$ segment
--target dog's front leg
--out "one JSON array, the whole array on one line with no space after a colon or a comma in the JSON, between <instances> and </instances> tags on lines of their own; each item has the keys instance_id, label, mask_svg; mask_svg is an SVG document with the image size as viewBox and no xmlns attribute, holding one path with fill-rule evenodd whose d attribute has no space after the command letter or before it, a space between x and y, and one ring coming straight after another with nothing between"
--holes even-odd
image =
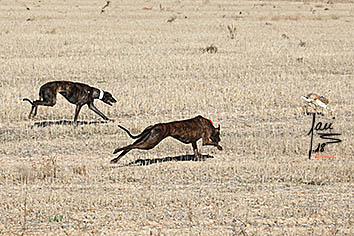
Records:
<instances>
[{"instance_id":1,"label":"dog's front leg","mask_svg":"<svg viewBox=\"0 0 354 236\"><path fill-rule=\"evenodd\" d=\"M219 149L217 150L223 150L223 148L216 142L214 142L210 140L209 139L207 136L204 136L202 140L202 145L204 146L208 145L215 146Z\"/></svg>"},{"instance_id":2,"label":"dog's front leg","mask_svg":"<svg viewBox=\"0 0 354 236\"><path fill-rule=\"evenodd\" d=\"M92 102L88 104L89 109L90 109L100 116L105 120L109 120L109 118L108 118L94 106L93 102Z\"/></svg>"},{"instance_id":3,"label":"dog's front leg","mask_svg":"<svg viewBox=\"0 0 354 236\"><path fill-rule=\"evenodd\" d=\"M76 107L74 119L74 123L76 123L78 118L79 113L81 109L82 105L76 105Z\"/></svg>"},{"instance_id":4,"label":"dog's front leg","mask_svg":"<svg viewBox=\"0 0 354 236\"><path fill-rule=\"evenodd\" d=\"M198 151L197 144L196 142L192 142L193 152L194 150L194 155L197 161L200 161L200 155Z\"/></svg>"}]
</instances>

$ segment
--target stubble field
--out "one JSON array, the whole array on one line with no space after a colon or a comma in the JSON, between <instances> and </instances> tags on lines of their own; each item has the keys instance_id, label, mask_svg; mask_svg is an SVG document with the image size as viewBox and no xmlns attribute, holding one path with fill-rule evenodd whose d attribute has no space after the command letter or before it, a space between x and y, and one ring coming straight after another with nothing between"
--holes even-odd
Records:
<instances>
[{"instance_id":1,"label":"stubble field","mask_svg":"<svg viewBox=\"0 0 354 236\"><path fill-rule=\"evenodd\" d=\"M223 0L129 1L125 0L113 1L101 11L106 1L89 0L69 1L52 0L38 1L18 1L0 0L0 121L0 235L354 235L354 211L353 159L354 111L354 1L231 1ZM150 124L190 118L202 114L221 127L221 152L214 147L202 147L199 141L199 150L207 158L199 162L192 160L193 147L168 138L150 151L132 150L115 165L109 163L114 149L133 142L117 125L120 124L137 134ZM27 118L31 106L21 98L37 99L40 85L53 80L68 80L79 81L110 92L119 101L111 107L99 101L94 105L115 122L99 123L101 118L84 106L78 120L92 123L75 126L54 124L55 122L73 119L75 107L59 95L55 107L39 107L37 116L33 121ZM317 116L317 122L332 123L332 133L340 133L341 143L326 145L323 155L335 158L308 158L312 117L303 114L301 96L313 92L328 97L333 115ZM323 141L315 131L313 148Z\"/></svg>"}]
</instances>

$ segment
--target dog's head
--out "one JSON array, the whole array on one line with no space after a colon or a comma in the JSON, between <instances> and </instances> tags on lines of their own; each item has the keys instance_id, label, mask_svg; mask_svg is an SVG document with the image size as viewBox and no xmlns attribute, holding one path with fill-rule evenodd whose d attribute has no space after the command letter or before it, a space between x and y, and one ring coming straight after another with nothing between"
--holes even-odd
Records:
<instances>
[{"instance_id":1,"label":"dog's head","mask_svg":"<svg viewBox=\"0 0 354 236\"><path fill-rule=\"evenodd\" d=\"M218 143L221 141L220 136L220 124L217 128L213 127L212 133L210 137L210 138L213 142Z\"/></svg>"},{"instance_id":2,"label":"dog's head","mask_svg":"<svg viewBox=\"0 0 354 236\"><path fill-rule=\"evenodd\" d=\"M114 99L111 93L104 91L101 90L101 93L99 99L103 101L105 103L112 106L112 103L116 103L117 102L116 99Z\"/></svg>"}]
</instances>

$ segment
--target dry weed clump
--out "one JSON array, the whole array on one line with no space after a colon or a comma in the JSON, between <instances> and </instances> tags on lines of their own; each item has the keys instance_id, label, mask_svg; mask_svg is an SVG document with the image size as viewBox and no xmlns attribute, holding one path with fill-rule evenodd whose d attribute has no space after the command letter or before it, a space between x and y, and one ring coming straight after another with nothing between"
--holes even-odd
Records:
<instances>
[{"instance_id":1,"label":"dry weed clump","mask_svg":"<svg viewBox=\"0 0 354 236\"><path fill-rule=\"evenodd\" d=\"M282 20L289 21L296 21L300 20L301 17L299 16L283 16L279 15L277 16L273 16L269 19L272 21L284 21Z\"/></svg>"},{"instance_id":2,"label":"dry weed clump","mask_svg":"<svg viewBox=\"0 0 354 236\"><path fill-rule=\"evenodd\" d=\"M76 175L86 175L87 173L87 169L86 165L82 164L84 165L78 166L74 166L73 169L73 173Z\"/></svg>"},{"instance_id":3,"label":"dry weed clump","mask_svg":"<svg viewBox=\"0 0 354 236\"><path fill-rule=\"evenodd\" d=\"M57 32L58 31L54 28L52 29L46 30L45 33L48 34L56 34Z\"/></svg>"},{"instance_id":4,"label":"dry weed clump","mask_svg":"<svg viewBox=\"0 0 354 236\"><path fill-rule=\"evenodd\" d=\"M212 44L204 48L201 48L201 50L204 54L206 52L209 53L217 53L218 49L215 45Z\"/></svg>"},{"instance_id":5,"label":"dry weed clump","mask_svg":"<svg viewBox=\"0 0 354 236\"><path fill-rule=\"evenodd\" d=\"M236 26L230 25L228 25L227 28L229 33L228 37L231 39L235 39L236 37L236 32L237 34L236 30Z\"/></svg>"},{"instance_id":6,"label":"dry weed clump","mask_svg":"<svg viewBox=\"0 0 354 236\"><path fill-rule=\"evenodd\" d=\"M101 14L105 12L105 8L106 8L110 5L110 1L106 1L105 5L101 8L101 13L100 11Z\"/></svg>"},{"instance_id":7,"label":"dry weed clump","mask_svg":"<svg viewBox=\"0 0 354 236\"><path fill-rule=\"evenodd\" d=\"M166 21L169 23L170 23L176 20L178 18L176 16L172 16Z\"/></svg>"},{"instance_id":8,"label":"dry weed clump","mask_svg":"<svg viewBox=\"0 0 354 236\"><path fill-rule=\"evenodd\" d=\"M50 183L54 182L57 177L57 173L58 167L56 161L56 157L48 157L40 162L40 163L29 165L23 164L21 166L17 167L17 173L18 175L16 183L20 184L33 184L39 181L44 181ZM4 177L5 181L7 181L6 177L5 179Z\"/></svg>"}]
</instances>

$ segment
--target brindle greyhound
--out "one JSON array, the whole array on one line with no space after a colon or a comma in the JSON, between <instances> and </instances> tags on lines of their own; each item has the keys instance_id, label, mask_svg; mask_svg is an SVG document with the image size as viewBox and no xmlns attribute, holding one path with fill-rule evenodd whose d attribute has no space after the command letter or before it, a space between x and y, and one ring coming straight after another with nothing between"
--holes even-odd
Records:
<instances>
[{"instance_id":1,"label":"brindle greyhound","mask_svg":"<svg viewBox=\"0 0 354 236\"><path fill-rule=\"evenodd\" d=\"M40 87L39 95L40 99L38 100L32 101L28 98L24 98L23 101L27 101L31 103L32 107L31 111L29 115L29 119L30 119L36 116L38 106L54 106L56 103L56 97L58 92L62 95L71 103L76 105L75 115L74 118L74 122L77 122L78 116L81 109L83 105L87 104L90 109L100 116L105 120L110 120L94 106L94 99L98 99L109 105L117 102L110 93L88 85L82 83L66 81L53 81L45 84Z\"/></svg>"},{"instance_id":2,"label":"brindle greyhound","mask_svg":"<svg viewBox=\"0 0 354 236\"><path fill-rule=\"evenodd\" d=\"M175 121L167 123L161 123L150 126L145 129L140 135L134 136L125 128L119 125L119 127L126 131L131 138L137 139L133 144L120 148L115 149L114 154L123 151L119 156L111 160L111 163L116 163L123 156L133 149L141 149L148 150L153 148L165 138L170 136L186 144L191 143L193 148L194 154L196 160L200 160L200 155L197 148L197 141L202 138L202 145L209 145L216 146L220 151L223 148L218 144L220 141L220 124L218 128L214 127L211 121L201 116L196 117L191 119L179 121Z\"/></svg>"}]
</instances>

